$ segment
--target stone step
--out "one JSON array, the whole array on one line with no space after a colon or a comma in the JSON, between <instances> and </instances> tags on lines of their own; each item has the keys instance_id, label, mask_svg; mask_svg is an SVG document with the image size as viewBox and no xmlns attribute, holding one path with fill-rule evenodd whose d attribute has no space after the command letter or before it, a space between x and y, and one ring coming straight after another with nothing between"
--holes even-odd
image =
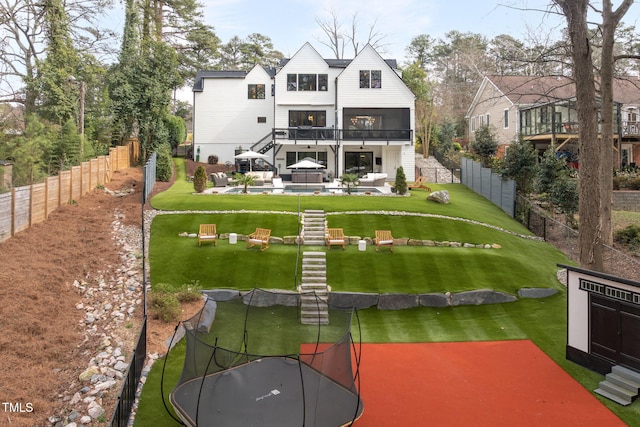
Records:
<instances>
[{"instance_id":1,"label":"stone step","mask_svg":"<svg viewBox=\"0 0 640 427\"><path fill-rule=\"evenodd\" d=\"M302 276L304 277L306 276L311 277L326 276L326 272L325 269L321 268L306 268L303 266L302 272Z\"/></svg>"},{"instance_id":2,"label":"stone step","mask_svg":"<svg viewBox=\"0 0 640 427\"><path fill-rule=\"evenodd\" d=\"M595 393L599 394L624 406L630 405L633 400L633 395L627 390L610 383L603 381L599 383L599 388L595 390Z\"/></svg>"},{"instance_id":3,"label":"stone step","mask_svg":"<svg viewBox=\"0 0 640 427\"><path fill-rule=\"evenodd\" d=\"M606 380L607 381L618 386L626 389L633 393L638 394L640 390L640 383L636 382L629 378L618 374L613 371L605 376Z\"/></svg>"},{"instance_id":4,"label":"stone step","mask_svg":"<svg viewBox=\"0 0 640 427\"><path fill-rule=\"evenodd\" d=\"M320 258L325 258L326 260L326 254L325 252L311 251L306 251L304 252L303 253L303 259Z\"/></svg>"},{"instance_id":5,"label":"stone step","mask_svg":"<svg viewBox=\"0 0 640 427\"><path fill-rule=\"evenodd\" d=\"M615 365L612 369L612 373L628 379L638 384L640 384L640 373L638 372L621 366Z\"/></svg>"},{"instance_id":6,"label":"stone step","mask_svg":"<svg viewBox=\"0 0 640 427\"><path fill-rule=\"evenodd\" d=\"M632 402L629 402L621 398L617 395L598 388L594 392L600 395L618 403L623 406L627 406Z\"/></svg>"},{"instance_id":7,"label":"stone step","mask_svg":"<svg viewBox=\"0 0 640 427\"><path fill-rule=\"evenodd\" d=\"M326 276L324 275L319 276L309 275L303 275L301 279L301 283L309 285L322 284L326 286Z\"/></svg>"}]
</instances>

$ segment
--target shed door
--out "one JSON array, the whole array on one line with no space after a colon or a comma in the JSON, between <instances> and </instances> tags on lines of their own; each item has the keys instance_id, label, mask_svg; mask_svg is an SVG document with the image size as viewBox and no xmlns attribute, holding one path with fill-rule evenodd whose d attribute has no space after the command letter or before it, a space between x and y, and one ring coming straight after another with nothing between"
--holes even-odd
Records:
<instances>
[{"instance_id":1,"label":"shed door","mask_svg":"<svg viewBox=\"0 0 640 427\"><path fill-rule=\"evenodd\" d=\"M591 301L590 329L591 333L591 353L606 359L613 363L625 365L640 370L640 307L592 294Z\"/></svg>"}]
</instances>

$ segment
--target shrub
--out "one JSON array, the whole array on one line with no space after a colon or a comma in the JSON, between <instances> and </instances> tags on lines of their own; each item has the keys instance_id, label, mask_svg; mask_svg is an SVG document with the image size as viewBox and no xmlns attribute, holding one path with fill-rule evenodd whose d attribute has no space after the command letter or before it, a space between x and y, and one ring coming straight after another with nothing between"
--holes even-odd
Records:
<instances>
[{"instance_id":1,"label":"shrub","mask_svg":"<svg viewBox=\"0 0 640 427\"><path fill-rule=\"evenodd\" d=\"M193 181L194 185L194 190L198 193L202 193L206 188L207 183L207 179L206 172L204 167L200 165L197 168L195 172Z\"/></svg>"},{"instance_id":2,"label":"shrub","mask_svg":"<svg viewBox=\"0 0 640 427\"><path fill-rule=\"evenodd\" d=\"M406 194L407 190L407 185L406 178L403 167L401 166L399 167L398 167L396 171L395 184L395 189L396 193L402 195Z\"/></svg>"},{"instance_id":3,"label":"shrub","mask_svg":"<svg viewBox=\"0 0 640 427\"><path fill-rule=\"evenodd\" d=\"M628 226L623 229L616 231L614 235L616 242L628 246L631 250L635 250L640 249L640 226L633 224Z\"/></svg>"},{"instance_id":4,"label":"shrub","mask_svg":"<svg viewBox=\"0 0 640 427\"><path fill-rule=\"evenodd\" d=\"M156 179L159 181L167 182L171 179L173 172L173 162L170 145L165 143L160 145L157 149L156 175Z\"/></svg>"},{"instance_id":5,"label":"shrub","mask_svg":"<svg viewBox=\"0 0 640 427\"><path fill-rule=\"evenodd\" d=\"M149 310L151 315L155 318L167 323L179 321L181 312L180 304L175 295L168 293L153 291L150 294L150 303Z\"/></svg>"},{"instance_id":6,"label":"shrub","mask_svg":"<svg viewBox=\"0 0 640 427\"><path fill-rule=\"evenodd\" d=\"M180 289L179 288L175 294L177 300L181 303L192 302L197 301L202 299L201 288L197 283L195 284L184 284Z\"/></svg>"},{"instance_id":7,"label":"shrub","mask_svg":"<svg viewBox=\"0 0 640 427\"><path fill-rule=\"evenodd\" d=\"M218 164L219 159L217 155L213 154L215 155L209 155L208 158L208 164L212 164L213 165Z\"/></svg>"},{"instance_id":8,"label":"shrub","mask_svg":"<svg viewBox=\"0 0 640 427\"><path fill-rule=\"evenodd\" d=\"M551 187L548 195L549 201L559 209L566 217L567 223L571 225L574 223L574 214L578 211L579 201L578 185L577 180L564 176L559 176Z\"/></svg>"}]
</instances>

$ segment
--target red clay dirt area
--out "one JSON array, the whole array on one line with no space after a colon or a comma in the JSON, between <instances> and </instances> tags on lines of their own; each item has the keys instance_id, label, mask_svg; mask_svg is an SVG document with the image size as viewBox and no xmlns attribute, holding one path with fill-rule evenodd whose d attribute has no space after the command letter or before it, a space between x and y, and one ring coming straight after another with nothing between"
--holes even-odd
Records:
<instances>
[{"instance_id":1,"label":"red clay dirt area","mask_svg":"<svg viewBox=\"0 0 640 427\"><path fill-rule=\"evenodd\" d=\"M51 214L47 220L33 226L0 244L0 400L0 426L51 426L48 417L59 414L65 407L61 397L77 379L99 347L98 338L84 342L81 328L84 312L75 308L81 297L72 283L98 273L113 270L120 262L119 249L112 238L112 224L116 210L124 216L119 222L141 228L142 172L141 168L131 168L112 174L112 180L104 186L110 190L133 189L133 193L123 197L115 197L97 189L77 200L75 204L63 206ZM150 320L148 332L148 353L165 353L164 340L171 335L175 326ZM142 312L138 309L131 329L130 349L123 349L123 353L130 355L140 327ZM103 402L106 421L110 419L114 409L115 395L121 390L118 385L116 393L110 392ZM153 192L163 191L172 183L157 182ZM4 403L14 404L13 411L6 410ZM23 413L15 412L18 403Z\"/></svg>"},{"instance_id":2,"label":"red clay dirt area","mask_svg":"<svg viewBox=\"0 0 640 427\"><path fill-rule=\"evenodd\" d=\"M529 340L509 341L432 343L363 344L360 368L360 390L365 412L355 425L359 427L400 426L432 426L461 427L476 426L563 427L567 426L622 427L626 424Z\"/></svg>"}]
</instances>

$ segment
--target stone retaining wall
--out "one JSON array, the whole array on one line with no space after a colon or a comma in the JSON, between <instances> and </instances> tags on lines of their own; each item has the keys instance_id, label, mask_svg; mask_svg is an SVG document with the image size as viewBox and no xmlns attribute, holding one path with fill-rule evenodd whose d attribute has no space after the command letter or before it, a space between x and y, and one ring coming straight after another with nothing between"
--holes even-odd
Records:
<instances>
[{"instance_id":1,"label":"stone retaining wall","mask_svg":"<svg viewBox=\"0 0 640 427\"><path fill-rule=\"evenodd\" d=\"M386 294L347 292L330 292L329 301L331 305L338 307L363 309L375 307L381 310L396 310L420 307L437 307L490 304L514 302L521 298L543 298L556 294L557 290L550 288L524 288L519 290L517 296L506 293L486 289L460 292L461 293L436 293L414 294L390 293ZM225 301L242 298L244 303L260 307L266 307L275 305L296 306L299 302L299 293L285 290L266 290L257 294L253 294L250 300L246 297L251 292L224 289L202 291L206 296L217 301Z\"/></svg>"},{"instance_id":2,"label":"stone retaining wall","mask_svg":"<svg viewBox=\"0 0 640 427\"><path fill-rule=\"evenodd\" d=\"M613 191L613 209L615 210L640 212L640 191Z\"/></svg>"}]
</instances>

